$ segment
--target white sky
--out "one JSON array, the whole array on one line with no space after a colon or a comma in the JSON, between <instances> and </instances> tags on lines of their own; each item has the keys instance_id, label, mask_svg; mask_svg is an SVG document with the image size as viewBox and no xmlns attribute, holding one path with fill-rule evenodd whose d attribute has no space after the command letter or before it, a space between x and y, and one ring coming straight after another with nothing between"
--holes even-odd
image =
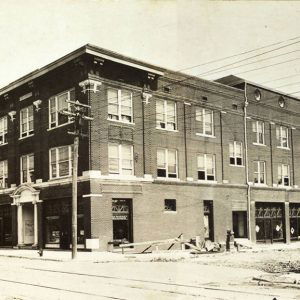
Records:
<instances>
[{"instance_id":1,"label":"white sky","mask_svg":"<svg viewBox=\"0 0 300 300\"><path fill-rule=\"evenodd\" d=\"M147 1L79 0L28 0L24 1L16 0L2 1L0 3L0 87L28 73L49 63L87 43L89 43L158 65L176 70L206 63L210 61L286 40L299 36L299 39L287 42L255 52L188 70L188 74L201 74L250 56L295 42L299 42L291 46L257 57L260 60L281 54L282 56L256 63L253 59L242 62L251 64L242 68L237 68L200 77L212 79L289 60L293 61L275 66L238 75L259 83L287 76L294 76L282 80L272 81L266 84L273 88L287 84L300 82L300 1L294 1L246 1L173 1L151 0ZM280 88L283 92L292 92L300 90L300 83Z\"/></svg>"}]
</instances>

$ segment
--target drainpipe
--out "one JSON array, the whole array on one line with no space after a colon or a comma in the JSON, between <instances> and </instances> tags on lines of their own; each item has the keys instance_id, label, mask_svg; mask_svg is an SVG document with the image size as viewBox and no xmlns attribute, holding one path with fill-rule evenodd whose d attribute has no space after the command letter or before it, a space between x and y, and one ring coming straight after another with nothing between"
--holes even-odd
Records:
<instances>
[{"instance_id":1,"label":"drainpipe","mask_svg":"<svg viewBox=\"0 0 300 300\"><path fill-rule=\"evenodd\" d=\"M247 189L247 209L248 217L247 215L248 223L248 239L251 240L251 193L249 181L249 171L248 156L248 152L247 133L247 107L249 103L247 97L247 82L245 82L244 95L244 100L245 98L244 105L244 134L245 154L245 170Z\"/></svg>"}]
</instances>

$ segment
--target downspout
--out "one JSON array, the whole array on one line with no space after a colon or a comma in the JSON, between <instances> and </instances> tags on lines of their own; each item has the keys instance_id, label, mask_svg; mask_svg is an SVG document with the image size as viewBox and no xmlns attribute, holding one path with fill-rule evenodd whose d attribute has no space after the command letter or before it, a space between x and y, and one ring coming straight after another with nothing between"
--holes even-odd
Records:
<instances>
[{"instance_id":1,"label":"downspout","mask_svg":"<svg viewBox=\"0 0 300 300\"><path fill-rule=\"evenodd\" d=\"M248 152L247 133L247 107L249 103L247 97L247 82L245 82L244 95L244 134L245 154L245 170L247 189L247 211L248 217L247 215L248 225L248 239L251 240L251 193L249 181L249 171L248 156Z\"/></svg>"}]
</instances>

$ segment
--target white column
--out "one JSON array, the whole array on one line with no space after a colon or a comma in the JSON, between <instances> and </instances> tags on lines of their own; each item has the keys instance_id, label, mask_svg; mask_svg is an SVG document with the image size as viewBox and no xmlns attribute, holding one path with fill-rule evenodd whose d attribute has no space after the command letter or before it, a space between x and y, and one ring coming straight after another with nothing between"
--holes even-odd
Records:
<instances>
[{"instance_id":1,"label":"white column","mask_svg":"<svg viewBox=\"0 0 300 300\"><path fill-rule=\"evenodd\" d=\"M22 245L24 243L23 234L23 216L22 205L20 204L18 204L17 214L18 230L18 245Z\"/></svg>"},{"instance_id":2,"label":"white column","mask_svg":"<svg viewBox=\"0 0 300 300\"><path fill-rule=\"evenodd\" d=\"M34 207L34 246L37 246L38 244L38 215L37 202L35 202L33 203Z\"/></svg>"}]
</instances>

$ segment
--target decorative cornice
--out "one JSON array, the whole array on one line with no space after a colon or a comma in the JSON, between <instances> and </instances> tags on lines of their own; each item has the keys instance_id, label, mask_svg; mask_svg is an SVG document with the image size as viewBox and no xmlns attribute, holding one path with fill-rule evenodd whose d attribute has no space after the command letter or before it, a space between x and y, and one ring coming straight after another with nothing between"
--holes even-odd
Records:
<instances>
[{"instance_id":1,"label":"decorative cornice","mask_svg":"<svg viewBox=\"0 0 300 300\"><path fill-rule=\"evenodd\" d=\"M91 91L95 93L100 91L100 87L102 83L101 81L91 79L87 79L79 83L79 85L83 90L81 91L85 94L87 91Z\"/></svg>"}]
</instances>

